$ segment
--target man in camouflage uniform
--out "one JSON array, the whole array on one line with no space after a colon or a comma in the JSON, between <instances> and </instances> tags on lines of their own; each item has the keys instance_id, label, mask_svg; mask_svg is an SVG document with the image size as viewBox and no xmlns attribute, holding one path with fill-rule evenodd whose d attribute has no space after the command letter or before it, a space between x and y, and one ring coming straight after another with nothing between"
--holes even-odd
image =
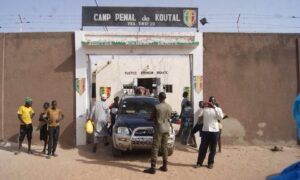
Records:
<instances>
[{"instance_id":1,"label":"man in camouflage uniform","mask_svg":"<svg viewBox=\"0 0 300 180\"><path fill-rule=\"evenodd\" d=\"M152 148L151 153L151 167L147 169L144 170L145 173L155 174L156 170L155 167L158 154L160 148L161 146L163 162L163 166L162 166L158 169L165 172L167 171L167 164L168 152L167 143L169 135L170 129L170 124L169 120L171 116L172 109L170 105L165 102L166 96L165 92L161 92L158 97L159 97L160 104L156 105L152 114L152 119L154 122L154 131Z\"/></svg>"}]
</instances>

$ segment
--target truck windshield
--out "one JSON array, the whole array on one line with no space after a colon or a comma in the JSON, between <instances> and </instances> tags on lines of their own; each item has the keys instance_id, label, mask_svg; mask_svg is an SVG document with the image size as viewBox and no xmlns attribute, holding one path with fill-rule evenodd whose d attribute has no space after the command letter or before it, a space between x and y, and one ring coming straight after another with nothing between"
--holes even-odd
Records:
<instances>
[{"instance_id":1,"label":"truck windshield","mask_svg":"<svg viewBox=\"0 0 300 180\"><path fill-rule=\"evenodd\" d=\"M124 99L121 105L121 114L136 114L145 116L149 117L153 111L155 105L159 103L160 102L156 99Z\"/></svg>"}]
</instances>

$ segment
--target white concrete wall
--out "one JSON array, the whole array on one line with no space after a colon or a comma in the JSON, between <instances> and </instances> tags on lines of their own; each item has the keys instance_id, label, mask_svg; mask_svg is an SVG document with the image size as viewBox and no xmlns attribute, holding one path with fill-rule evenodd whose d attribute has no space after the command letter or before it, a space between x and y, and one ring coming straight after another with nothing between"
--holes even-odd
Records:
<instances>
[{"instance_id":1,"label":"white concrete wall","mask_svg":"<svg viewBox=\"0 0 300 180\"><path fill-rule=\"evenodd\" d=\"M79 95L76 91L76 145L82 145L86 144L86 134L84 130L84 124L87 117L87 112L89 109L89 98L88 100L89 95L88 88L87 89L88 84L87 79L87 75L88 59L85 50L82 49L81 40L82 38L83 40L84 33L82 32L75 32L75 56L76 60L75 67L76 68L75 73L75 78L85 78L85 92L81 95Z\"/></svg>"},{"instance_id":2,"label":"white concrete wall","mask_svg":"<svg viewBox=\"0 0 300 180\"><path fill-rule=\"evenodd\" d=\"M100 87L106 86L111 87L111 97L107 101L109 104L113 102L113 98L116 96L121 96L124 94L122 92L123 84L132 84L134 79L139 78L160 78L161 84L169 84L173 86L173 93L167 93L167 97L166 101L172 106L173 110L176 110L179 114L180 110L181 98L183 91L184 87L190 86L190 63L188 55L125 55L103 56L92 56L92 62L97 64L96 86L97 98L98 100L100 95L99 91ZM148 72L153 72L153 74L141 74L141 71L145 70L146 68ZM168 74L157 74L156 71L166 71ZM124 72L136 72L136 75L128 75Z\"/></svg>"},{"instance_id":3,"label":"white concrete wall","mask_svg":"<svg viewBox=\"0 0 300 180\"><path fill-rule=\"evenodd\" d=\"M149 33L117 32L92 32L77 31L75 34L76 69L76 78L86 78L86 90L82 95L76 94L76 145L82 145L86 143L86 135L84 130L84 126L86 115L90 105L88 82L88 75L89 59L87 54L94 55L120 55L124 56L137 55L183 55L184 57L190 55L193 57L193 76L203 76L203 40L202 33L172 33L168 32L164 33L153 32ZM195 41L199 42L199 46L191 45L144 45L97 45L82 45L82 41L124 41L137 41L150 42L154 41L167 42L191 42ZM194 90L192 92L192 97L194 100L194 104L195 112L198 108L198 101L203 99L203 90L198 93ZM181 74L178 72L178 76L171 79L178 80L181 78ZM181 95L177 98L181 99ZM172 64L168 65L172 67Z\"/></svg>"}]
</instances>

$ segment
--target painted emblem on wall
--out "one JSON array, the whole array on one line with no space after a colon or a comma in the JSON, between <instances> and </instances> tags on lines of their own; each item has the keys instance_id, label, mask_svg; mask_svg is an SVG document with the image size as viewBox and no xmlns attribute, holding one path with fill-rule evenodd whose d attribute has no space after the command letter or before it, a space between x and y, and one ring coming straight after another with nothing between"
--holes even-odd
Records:
<instances>
[{"instance_id":1,"label":"painted emblem on wall","mask_svg":"<svg viewBox=\"0 0 300 180\"><path fill-rule=\"evenodd\" d=\"M111 87L100 87L100 95L106 95L107 98L109 98L111 94Z\"/></svg>"},{"instance_id":2,"label":"painted emblem on wall","mask_svg":"<svg viewBox=\"0 0 300 180\"><path fill-rule=\"evenodd\" d=\"M191 27L196 24L197 18L197 12L196 10L192 10L186 9L187 10L183 10L183 21L186 26Z\"/></svg>"},{"instance_id":3,"label":"painted emblem on wall","mask_svg":"<svg viewBox=\"0 0 300 180\"><path fill-rule=\"evenodd\" d=\"M194 88L197 94L199 94L203 89L203 76L194 76L193 79L194 84Z\"/></svg>"},{"instance_id":4,"label":"painted emblem on wall","mask_svg":"<svg viewBox=\"0 0 300 180\"><path fill-rule=\"evenodd\" d=\"M76 78L76 92L81 96L85 91L85 78Z\"/></svg>"}]
</instances>

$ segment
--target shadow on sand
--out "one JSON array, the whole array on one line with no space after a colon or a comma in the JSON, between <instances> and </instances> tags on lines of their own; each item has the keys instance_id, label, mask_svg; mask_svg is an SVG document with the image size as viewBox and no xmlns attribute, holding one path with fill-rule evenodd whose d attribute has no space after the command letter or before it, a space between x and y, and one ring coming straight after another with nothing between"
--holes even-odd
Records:
<instances>
[{"instance_id":1,"label":"shadow on sand","mask_svg":"<svg viewBox=\"0 0 300 180\"><path fill-rule=\"evenodd\" d=\"M110 139L110 144L109 146L99 145L96 153L92 153L92 145L88 145L82 146L77 147L79 155L85 158L79 158L75 160L77 161L88 164L96 164L100 165L116 167L123 168L133 171L137 172L141 172L146 168L150 167L150 161L151 151L149 150L144 150L128 152L123 152L121 157L114 157L112 154L112 144ZM171 158L169 158L168 163L169 166L173 166L190 167L194 165L192 164L186 164L182 163L172 162ZM176 150L175 150L173 155L171 156L176 156L176 151L186 151L190 152L189 147L185 147L189 149L187 151L186 149L182 147L181 143L180 145L176 146ZM158 157L157 163L157 167L161 166L162 162L162 158ZM194 148L193 148L196 153L198 151ZM142 162L144 166L140 165ZM177 147L180 147L180 149L177 149Z\"/></svg>"},{"instance_id":2,"label":"shadow on sand","mask_svg":"<svg viewBox=\"0 0 300 180\"><path fill-rule=\"evenodd\" d=\"M13 142L9 142L3 141L1 142L0 143L0 150L2 150L10 152L16 155L16 153L18 149L18 143ZM32 154L30 155L41 157L46 157L46 155L42 153L43 147L41 146L35 146L37 145L31 147L33 148L31 148ZM28 148L27 144L24 144L25 143L27 142L24 142L22 146L20 153L26 153L26 154L28 153L28 149L26 148ZM23 140L26 141L26 140L27 139Z\"/></svg>"}]
</instances>

